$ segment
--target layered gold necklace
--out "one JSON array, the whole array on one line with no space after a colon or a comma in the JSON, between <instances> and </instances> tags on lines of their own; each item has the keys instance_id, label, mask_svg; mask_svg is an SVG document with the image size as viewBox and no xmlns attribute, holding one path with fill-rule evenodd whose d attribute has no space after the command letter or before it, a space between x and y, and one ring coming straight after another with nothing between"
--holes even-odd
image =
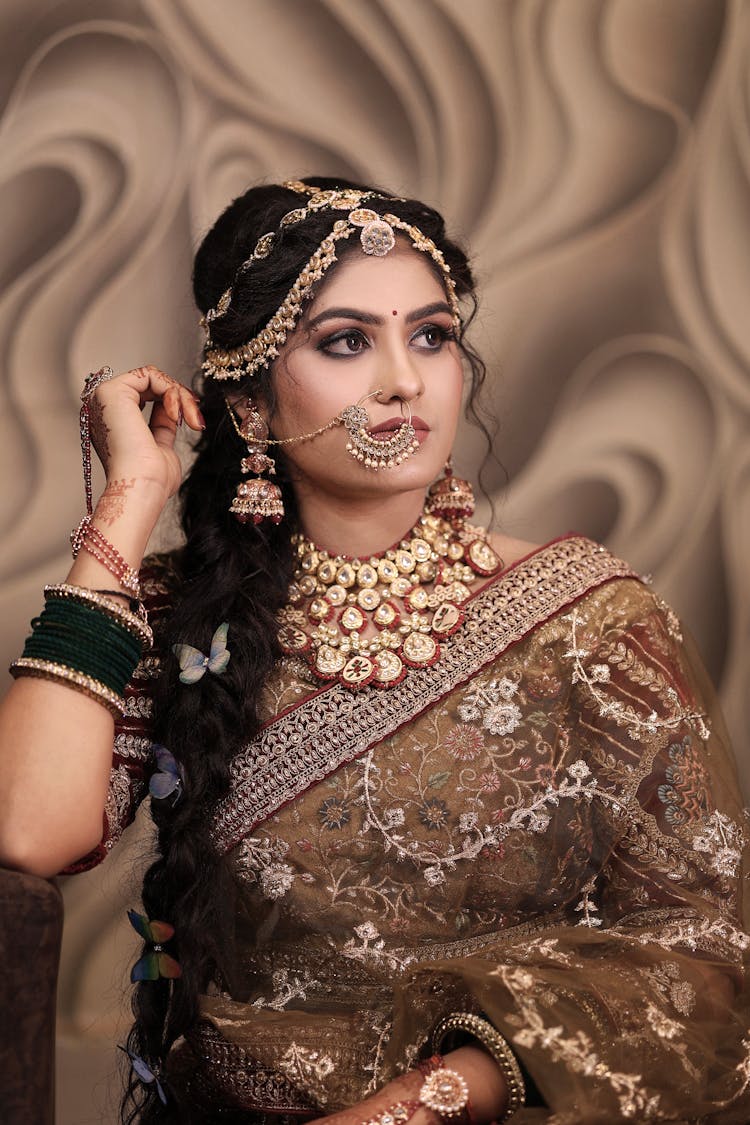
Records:
<instances>
[{"instance_id":1,"label":"layered gold necklace","mask_svg":"<svg viewBox=\"0 0 750 1125\"><path fill-rule=\"evenodd\" d=\"M504 564L487 540L484 531L461 521L450 522L425 512L408 537L386 552L363 559L333 556L299 534L293 540L298 560L286 607L281 612L280 642L285 654L303 657L315 677L323 681L336 681L353 690L371 683L385 689L402 681L408 669L433 665L440 657L440 641L459 629L464 617L463 604L472 594L470 587L480 577L492 577Z\"/></svg>"}]
</instances>

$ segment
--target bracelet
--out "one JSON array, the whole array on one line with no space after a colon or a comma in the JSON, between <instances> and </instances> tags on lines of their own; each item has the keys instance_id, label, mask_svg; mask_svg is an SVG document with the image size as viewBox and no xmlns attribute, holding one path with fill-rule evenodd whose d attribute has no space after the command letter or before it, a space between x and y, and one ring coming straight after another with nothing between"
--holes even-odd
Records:
<instances>
[{"instance_id":1,"label":"bracelet","mask_svg":"<svg viewBox=\"0 0 750 1125\"><path fill-rule=\"evenodd\" d=\"M405 1125L420 1107L421 1103L415 1100L408 1100L399 1102L364 1122L363 1125Z\"/></svg>"},{"instance_id":2,"label":"bracelet","mask_svg":"<svg viewBox=\"0 0 750 1125\"><path fill-rule=\"evenodd\" d=\"M80 550L84 549L101 563L121 584L126 592L136 599L140 599L140 585L137 571L129 566L118 550L106 538L92 522L92 515L87 513L70 535L73 557L77 558Z\"/></svg>"},{"instance_id":3,"label":"bracelet","mask_svg":"<svg viewBox=\"0 0 750 1125\"><path fill-rule=\"evenodd\" d=\"M144 602L139 598L135 598L128 594L122 590L112 590L97 588L93 588L92 592L110 597L125 599L128 603L131 612L140 616L146 620L146 612Z\"/></svg>"},{"instance_id":4,"label":"bracelet","mask_svg":"<svg viewBox=\"0 0 750 1125\"><path fill-rule=\"evenodd\" d=\"M49 661L22 657L12 663L9 670L11 675L15 678L32 677L61 683L72 688L104 705L116 717L121 717L125 711L125 699L94 678L63 665Z\"/></svg>"},{"instance_id":5,"label":"bracelet","mask_svg":"<svg viewBox=\"0 0 750 1125\"><path fill-rule=\"evenodd\" d=\"M470 1105L468 1085L463 1077L455 1070L440 1066L427 1075L419 1093L419 1103L436 1113L442 1118L458 1118L465 1110L471 1123L474 1118Z\"/></svg>"},{"instance_id":6,"label":"bracelet","mask_svg":"<svg viewBox=\"0 0 750 1125\"><path fill-rule=\"evenodd\" d=\"M104 366L97 371L90 373L86 376L81 394L81 405L79 417L79 423L86 506L87 514L92 514L92 479L90 425L90 399L94 392L100 384L115 377L112 368L108 366Z\"/></svg>"},{"instance_id":7,"label":"bracelet","mask_svg":"<svg viewBox=\"0 0 750 1125\"><path fill-rule=\"evenodd\" d=\"M419 1062L417 1068L424 1078L427 1078L430 1074L444 1066L444 1059L442 1055L438 1054L433 1054L432 1056Z\"/></svg>"},{"instance_id":8,"label":"bracelet","mask_svg":"<svg viewBox=\"0 0 750 1125\"><path fill-rule=\"evenodd\" d=\"M45 586L44 591L45 599L51 597L73 601L99 610L139 639L144 650L152 647L153 635L148 623L146 611L142 602L132 599L139 607L138 611L127 610L121 605L110 600L105 595L111 592L93 590L64 583ZM117 592L120 597L130 596Z\"/></svg>"},{"instance_id":9,"label":"bracelet","mask_svg":"<svg viewBox=\"0 0 750 1125\"><path fill-rule=\"evenodd\" d=\"M505 1079L508 1093L508 1103L504 1114L497 1122L503 1122L508 1120L525 1104L526 1092L523 1076L517 1059L506 1039L486 1020L474 1013L460 1012L451 1014L440 1020L433 1032L431 1042L433 1052L439 1052L445 1040L454 1031L465 1031L481 1043L499 1066Z\"/></svg>"}]
</instances>

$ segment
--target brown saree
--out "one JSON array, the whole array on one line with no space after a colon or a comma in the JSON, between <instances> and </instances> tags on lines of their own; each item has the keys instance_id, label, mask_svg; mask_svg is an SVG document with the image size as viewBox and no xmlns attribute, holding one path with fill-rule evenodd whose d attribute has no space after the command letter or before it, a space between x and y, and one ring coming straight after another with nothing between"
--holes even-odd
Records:
<instances>
[{"instance_id":1,"label":"brown saree","mask_svg":"<svg viewBox=\"0 0 750 1125\"><path fill-rule=\"evenodd\" d=\"M168 1076L188 1119L254 1121L292 1114L319 1116L359 1101L428 1052L431 1027L453 1010L482 1012L505 1035L550 1108L524 1108L513 1120L553 1124L634 1121L745 1123L750 1120L750 1033L743 961L748 947L740 900L744 821L723 728L702 668L674 613L621 562L587 539L571 535L537 550L473 596L461 629L445 642L442 659L387 691L314 685L296 660L282 660L265 694L266 726L233 764L233 785L215 820L214 837L233 873L233 973L204 998L201 1023L169 1059ZM131 686L128 715L118 729L103 854L126 824L149 770L149 684L158 672L153 659L141 665ZM156 571L148 587L154 616L165 610L168 598Z\"/></svg>"}]
</instances>

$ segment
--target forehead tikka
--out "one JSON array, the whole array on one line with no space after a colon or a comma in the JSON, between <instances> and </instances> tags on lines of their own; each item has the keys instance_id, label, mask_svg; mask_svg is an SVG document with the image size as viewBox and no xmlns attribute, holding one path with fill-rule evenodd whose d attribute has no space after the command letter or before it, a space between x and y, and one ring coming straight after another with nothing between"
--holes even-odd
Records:
<instances>
[{"instance_id":1,"label":"forehead tikka","mask_svg":"<svg viewBox=\"0 0 750 1125\"><path fill-rule=\"evenodd\" d=\"M406 234L416 249L431 256L441 270L455 326L460 327L460 312L453 279L440 249L415 226L390 213L381 215L372 209L361 206L362 202L375 197L375 193L350 190L318 190L295 180L283 186L312 195L306 205L286 213L280 221L280 230L298 224L315 211L326 209L348 211L346 218L334 221L332 232L327 235L305 265L279 308L257 336L236 348L224 349L213 345L210 336L211 324L225 315L231 305L233 288L228 288L204 319L207 336L202 367L206 376L219 380L238 380L253 374L273 360L297 323L304 303L315 285L337 259L336 244L358 232L364 254L383 257L396 245L396 230ZM253 266L254 262L269 255L277 239L276 232L269 232L260 238L251 256L239 267L238 276Z\"/></svg>"}]
</instances>

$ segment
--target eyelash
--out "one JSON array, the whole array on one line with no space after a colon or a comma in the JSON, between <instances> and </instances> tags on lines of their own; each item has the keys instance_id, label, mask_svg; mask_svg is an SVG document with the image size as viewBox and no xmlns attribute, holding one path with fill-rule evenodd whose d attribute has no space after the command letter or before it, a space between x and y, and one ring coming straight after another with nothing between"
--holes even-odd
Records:
<instances>
[{"instance_id":1,"label":"eyelash","mask_svg":"<svg viewBox=\"0 0 750 1125\"><path fill-rule=\"evenodd\" d=\"M332 358L343 359L352 357L367 349L361 348L347 353L330 351L331 347L340 341L352 338L364 343L367 347L371 346L365 334L358 329L347 328L328 336L317 345L317 350ZM410 339L414 340L429 330L437 333L439 338L437 346L424 349L433 352L439 352L445 343L455 339L455 332L451 329L436 323L430 322L422 325Z\"/></svg>"}]
</instances>

